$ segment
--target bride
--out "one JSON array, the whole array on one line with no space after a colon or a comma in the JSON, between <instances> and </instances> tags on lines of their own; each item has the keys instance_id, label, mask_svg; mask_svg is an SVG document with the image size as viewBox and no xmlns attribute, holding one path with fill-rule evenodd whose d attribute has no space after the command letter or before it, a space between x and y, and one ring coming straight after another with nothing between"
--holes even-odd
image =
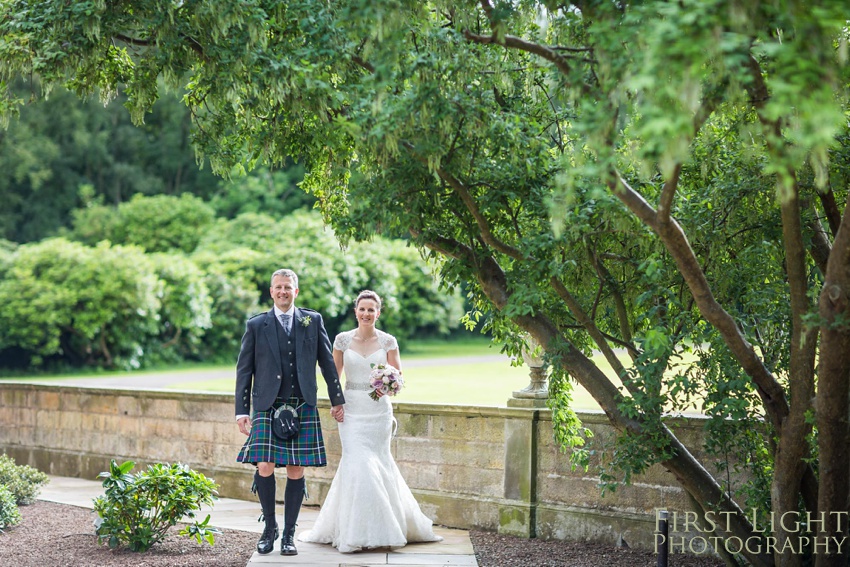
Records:
<instances>
[{"instance_id":1,"label":"bride","mask_svg":"<svg viewBox=\"0 0 850 567\"><path fill-rule=\"evenodd\" d=\"M342 456L328 494L312 529L301 534L298 539L305 542L330 543L342 553L354 552L365 548L400 547L410 542L438 541L442 539L434 534L431 520L423 514L401 474L390 452L391 431L395 421L389 397L381 395L377 401L370 397L369 375L373 364L387 363L401 370L398 346L394 337L375 328L381 307L380 297L374 292L366 290L360 293L355 301L356 329L338 334L334 342L333 355L339 375L345 371L345 418L338 426L342 448Z\"/></svg>"}]
</instances>

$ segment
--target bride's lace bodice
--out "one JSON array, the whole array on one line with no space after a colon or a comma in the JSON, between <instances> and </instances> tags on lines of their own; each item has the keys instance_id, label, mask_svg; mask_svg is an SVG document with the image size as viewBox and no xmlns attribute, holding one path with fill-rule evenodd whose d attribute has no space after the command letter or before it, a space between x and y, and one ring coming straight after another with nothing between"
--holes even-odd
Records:
<instances>
[{"instance_id":1,"label":"bride's lace bodice","mask_svg":"<svg viewBox=\"0 0 850 567\"><path fill-rule=\"evenodd\" d=\"M335 338L333 348L344 352L349 349L356 333L356 329L339 333ZM395 337L385 332L376 329L378 339L379 347L387 351L398 349L398 345Z\"/></svg>"},{"instance_id":2,"label":"bride's lace bodice","mask_svg":"<svg viewBox=\"0 0 850 567\"><path fill-rule=\"evenodd\" d=\"M333 345L334 349L343 351L345 386L346 390L371 390L369 379L373 364L387 363L387 352L399 348L396 339L390 334L377 330L379 348L368 355L364 356L350 348L356 329L338 334Z\"/></svg>"}]
</instances>

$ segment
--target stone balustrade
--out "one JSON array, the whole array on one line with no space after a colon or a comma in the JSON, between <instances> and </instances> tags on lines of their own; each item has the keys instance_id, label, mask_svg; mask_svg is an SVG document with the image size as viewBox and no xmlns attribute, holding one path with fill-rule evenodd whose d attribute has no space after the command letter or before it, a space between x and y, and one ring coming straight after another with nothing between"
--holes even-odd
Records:
<instances>
[{"instance_id":1,"label":"stone balustrade","mask_svg":"<svg viewBox=\"0 0 850 567\"><path fill-rule=\"evenodd\" d=\"M403 475L426 513L439 524L466 529L476 528L529 537L628 543L632 546L653 548L654 509L692 510L687 497L671 475L657 465L602 498L595 471L573 470L553 439L550 413L543 408L483 407L394 402L398 430L391 447ZM21 464L29 464L48 474L93 479L108 467L110 459L135 461L138 468L154 462L183 462L216 480L221 497L251 498L252 469L234 461L244 439L234 420L232 395L6 383L0 384L0 449ZM330 417L328 400L319 400L330 466L308 470L309 505L322 503L341 454L336 424ZM602 413L580 413L585 426L593 431L593 448L602 453L611 443L615 433ZM701 447L702 432L701 418L677 419L674 428L689 447Z\"/></svg>"}]
</instances>

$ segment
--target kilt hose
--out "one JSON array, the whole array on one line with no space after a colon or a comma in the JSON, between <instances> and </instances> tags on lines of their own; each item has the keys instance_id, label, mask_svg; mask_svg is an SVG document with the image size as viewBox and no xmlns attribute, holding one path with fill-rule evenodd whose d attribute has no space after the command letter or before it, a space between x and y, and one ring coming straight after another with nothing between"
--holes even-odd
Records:
<instances>
[{"instance_id":1,"label":"kilt hose","mask_svg":"<svg viewBox=\"0 0 850 567\"><path fill-rule=\"evenodd\" d=\"M237 456L237 462L256 464L262 462L274 463L277 468L289 465L319 467L327 466L327 462L318 409L305 403L297 397L292 397L286 400L278 398L269 410L255 412L252 421L251 433ZM285 403L297 408L300 422L299 436L287 441L282 441L275 437L272 431L271 413Z\"/></svg>"}]
</instances>

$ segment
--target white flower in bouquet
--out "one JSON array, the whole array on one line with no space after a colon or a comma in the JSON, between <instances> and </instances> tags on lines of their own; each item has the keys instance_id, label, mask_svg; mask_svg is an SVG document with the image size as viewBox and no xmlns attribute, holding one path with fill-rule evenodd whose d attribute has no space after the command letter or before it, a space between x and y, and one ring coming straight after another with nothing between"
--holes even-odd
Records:
<instances>
[{"instance_id":1,"label":"white flower in bouquet","mask_svg":"<svg viewBox=\"0 0 850 567\"><path fill-rule=\"evenodd\" d=\"M379 392L385 395L394 396L403 388L403 381L401 372L392 365L382 363L380 364L372 364L372 370L370 374L370 383L372 390L369 394L372 399L376 401L380 399Z\"/></svg>"}]
</instances>

